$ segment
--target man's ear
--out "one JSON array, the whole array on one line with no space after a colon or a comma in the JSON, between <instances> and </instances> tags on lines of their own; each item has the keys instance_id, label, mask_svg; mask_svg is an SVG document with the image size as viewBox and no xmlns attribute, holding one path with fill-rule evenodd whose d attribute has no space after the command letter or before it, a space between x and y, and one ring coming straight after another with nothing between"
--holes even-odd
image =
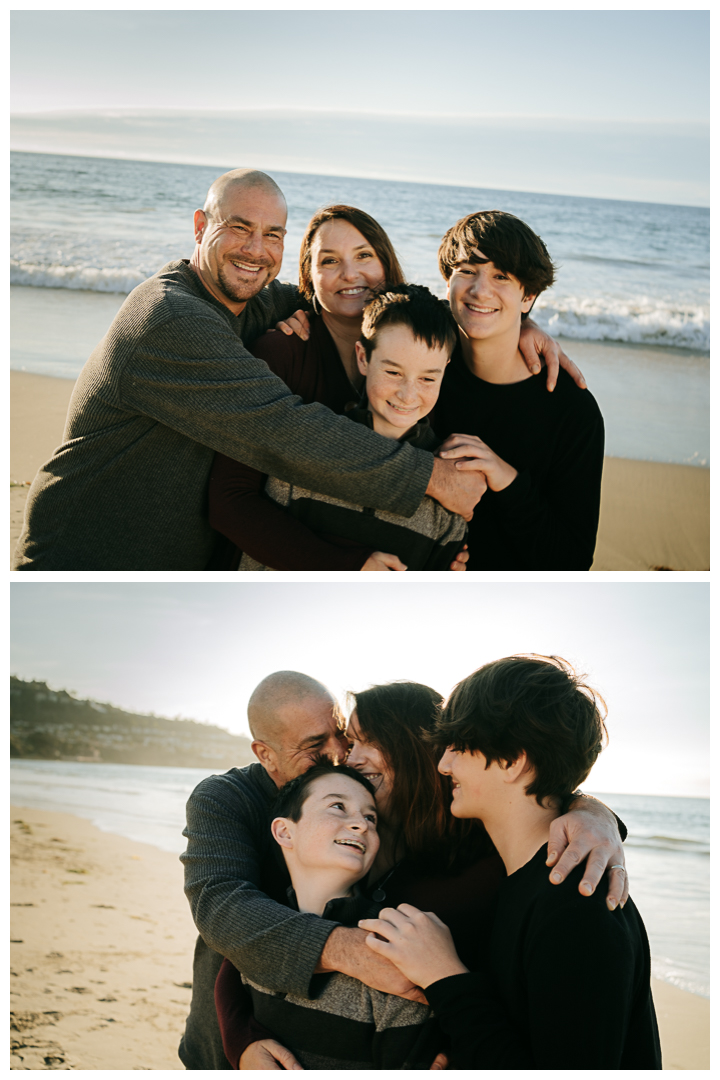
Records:
<instances>
[{"instance_id":1,"label":"man's ear","mask_svg":"<svg viewBox=\"0 0 720 1080\"><path fill-rule=\"evenodd\" d=\"M365 349L360 341L356 341L355 346L356 356L359 372L365 376L367 375L368 363Z\"/></svg>"},{"instance_id":2,"label":"man's ear","mask_svg":"<svg viewBox=\"0 0 720 1080\"><path fill-rule=\"evenodd\" d=\"M289 819L278 817L273 820L271 824L271 831L274 838L281 847L288 849L292 849L293 845L294 829L294 823Z\"/></svg>"},{"instance_id":3,"label":"man's ear","mask_svg":"<svg viewBox=\"0 0 720 1080\"><path fill-rule=\"evenodd\" d=\"M194 214L194 225L195 239L197 243L201 242L203 233L207 223L207 219L203 210L197 209Z\"/></svg>"},{"instance_id":4,"label":"man's ear","mask_svg":"<svg viewBox=\"0 0 720 1080\"><path fill-rule=\"evenodd\" d=\"M259 740L254 740L251 745L252 750L260 763L265 769L272 778L278 773L276 755L272 747L265 743Z\"/></svg>"}]
</instances>

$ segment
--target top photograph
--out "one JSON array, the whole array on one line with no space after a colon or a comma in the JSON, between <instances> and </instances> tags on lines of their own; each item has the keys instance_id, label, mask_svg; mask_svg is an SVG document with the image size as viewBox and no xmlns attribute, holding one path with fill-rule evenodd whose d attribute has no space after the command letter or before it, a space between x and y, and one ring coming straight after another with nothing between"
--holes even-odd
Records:
<instances>
[{"instance_id":1,"label":"top photograph","mask_svg":"<svg viewBox=\"0 0 720 1080\"><path fill-rule=\"evenodd\" d=\"M709 571L709 11L37 11L11 12L11 570L49 572Z\"/></svg>"}]
</instances>

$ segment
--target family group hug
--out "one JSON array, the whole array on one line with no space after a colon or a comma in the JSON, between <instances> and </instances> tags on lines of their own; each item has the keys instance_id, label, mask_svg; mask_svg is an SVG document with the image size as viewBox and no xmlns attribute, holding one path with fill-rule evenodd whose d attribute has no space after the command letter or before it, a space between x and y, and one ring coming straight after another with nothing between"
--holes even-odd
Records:
<instances>
[{"instance_id":1,"label":"family group hug","mask_svg":"<svg viewBox=\"0 0 720 1080\"><path fill-rule=\"evenodd\" d=\"M283 194L269 175L240 168L218 178L194 218L195 248L190 260L170 262L131 293L80 374L71 399L62 443L38 472L29 493L24 526L14 557L15 570L253 571L588 570L592 564L598 524L604 441L603 418L577 367L528 316L537 297L554 283L555 267L542 240L519 218L498 210L469 213L443 235L437 257L449 298L443 302L422 286L407 283L389 237L371 215L348 205L332 205L315 213L301 243L298 286L276 282L282 261L287 211Z\"/></svg>"},{"instance_id":2,"label":"family group hug","mask_svg":"<svg viewBox=\"0 0 720 1080\"><path fill-rule=\"evenodd\" d=\"M629 894L623 854L624 825L605 805L577 791L605 744L604 702L562 658L520 654L486 664L458 684L444 704L440 694L419 682L394 682L355 693L347 725L330 691L308 675L286 670L269 675L254 690L247 709L257 763L202 780L187 804L185 889L199 934L194 956L192 1002L179 1052L186 1069L661 1069L661 1056L650 982L650 956L646 930Z\"/></svg>"}]
</instances>

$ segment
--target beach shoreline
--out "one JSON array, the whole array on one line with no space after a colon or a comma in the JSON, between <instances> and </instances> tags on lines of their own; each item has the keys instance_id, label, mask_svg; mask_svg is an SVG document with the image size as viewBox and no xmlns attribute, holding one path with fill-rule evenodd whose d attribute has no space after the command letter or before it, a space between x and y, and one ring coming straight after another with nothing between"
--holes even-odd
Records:
<instances>
[{"instance_id":1,"label":"beach shoreline","mask_svg":"<svg viewBox=\"0 0 720 1080\"><path fill-rule=\"evenodd\" d=\"M708 571L710 557L709 468L607 457L605 461L599 533L593 571L650 571L655 570ZM28 488L38 469L61 442L67 409L75 380L11 371L10 548L12 553L21 531Z\"/></svg>"},{"instance_id":2,"label":"beach shoreline","mask_svg":"<svg viewBox=\"0 0 720 1080\"><path fill-rule=\"evenodd\" d=\"M176 1051L190 1004L193 951L196 933L182 888L182 867L176 855L98 829L87 820L70 814L13 806L11 810L11 953L12 1069L182 1069ZM660 1029L665 1069L709 1069L709 1001L654 978L653 991Z\"/></svg>"}]
</instances>

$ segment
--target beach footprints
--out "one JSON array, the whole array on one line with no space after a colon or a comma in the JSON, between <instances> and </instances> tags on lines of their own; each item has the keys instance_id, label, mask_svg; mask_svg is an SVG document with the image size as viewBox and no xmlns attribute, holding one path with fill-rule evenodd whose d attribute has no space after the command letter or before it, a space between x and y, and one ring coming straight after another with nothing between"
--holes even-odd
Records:
<instances>
[{"instance_id":1,"label":"beach footprints","mask_svg":"<svg viewBox=\"0 0 720 1080\"><path fill-rule=\"evenodd\" d=\"M11 1011L10 1017L11 1039L11 1069L33 1070L38 1069L72 1069L76 1067L66 1053L57 1043L51 1040L35 1037L33 1033L37 1028L49 1025L54 1026L62 1017L62 1013L53 1010L40 1013L28 1011Z\"/></svg>"}]
</instances>

